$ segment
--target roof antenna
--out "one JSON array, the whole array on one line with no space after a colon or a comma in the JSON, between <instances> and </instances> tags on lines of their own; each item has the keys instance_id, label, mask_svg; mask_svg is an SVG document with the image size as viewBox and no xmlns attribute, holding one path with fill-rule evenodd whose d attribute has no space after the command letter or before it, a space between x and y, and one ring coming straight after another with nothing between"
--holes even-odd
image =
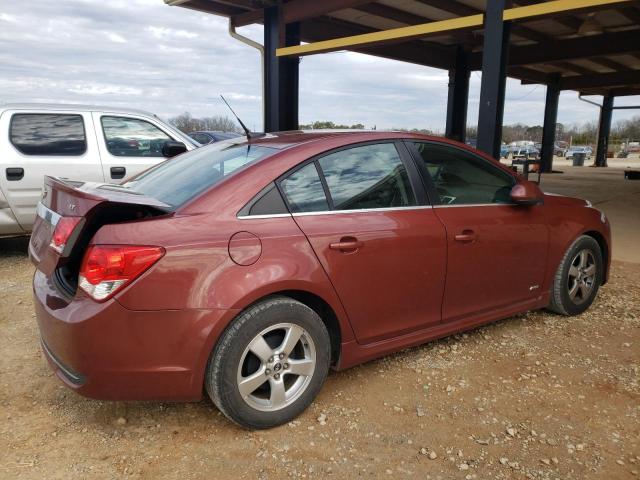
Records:
<instances>
[{"instance_id":1,"label":"roof antenna","mask_svg":"<svg viewBox=\"0 0 640 480\"><path fill-rule=\"evenodd\" d=\"M226 100L223 95L220 95L223 101L237 120L240 125L244 131L248 141L252 138L251 133L250 131L234 111Z\"/></svg>"}]
</instances>

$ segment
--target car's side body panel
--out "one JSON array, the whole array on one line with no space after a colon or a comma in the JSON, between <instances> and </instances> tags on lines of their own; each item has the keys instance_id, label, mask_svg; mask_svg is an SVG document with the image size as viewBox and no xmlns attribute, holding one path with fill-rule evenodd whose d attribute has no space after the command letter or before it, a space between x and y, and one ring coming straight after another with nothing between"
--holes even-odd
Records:
<instances>
[{"instance_id":1,"label":"car's side body panel","mask_svg":"<svg viewBox=\"0 0 640 480\"><path fill-rule=\"evenodd\" d=\"M341 346L337 368L345 368L388 353L509 316L548 305L551 283L561 257L574 239L585 232L599 232L609 264L610 228L599 212L578 200L546 195L542 206L495 206L476 213L472 208L431 208L426 204L406 211L374 214L375 223L358 225L359 212L309 216L286 214L246 217L238 213L260 191L300 163L329 150L360 142L408 138L445 143L449 141L411 134L370 132L319 136L292 135L288 140L276 135L254 141L282 148L281 152L242 169L172 213L139 221L103 225L90 242L94 244L159 245L167 251L162 259L112 299L98 305L79 290L73 298L63 298L43 272L34 277L34 293L43 340L62 363L94 379L77 391L98 398L139 399L200 399L207 360L222 332L243 309L270 295L286 292L304 292L322 299L334 312L340 328ZM354 232L373 241L377 247L368 256L366 241L360 256L327 250L328 243ZM448 237L472 220L479 229L480 241L472 254L446 240L443 224L449 223ZM351 259L358 260L352 282L341 277ZM232 259L229 251L247 244L251 254ZM394 246L389 240L407 234L406 243L387 256ZM508 266L500 264L503 252L516 252ZM384 305L377 313L367 302L373 297ZM451 272L451 293L443 293L443 282ZM366 331L368 314L377 317L371 331ZM328 262L329 255L344 255L343 262ZM492 302L473 290L479 283ZM438 315L445 296L444 322ZM506 271L521 266L526 274ZM473 272L465 278L465 261ZM405 270L393 269L398 259ZM231 243L231 239L245 239L248 243ZM522 265L516 263L530 257L532 262ZM528 294L522 289L540 284ZM461 296L466 289L472 289L467 299ZM360 339L353 331L364 330ZM360 292L363 298L349 301ZM509 275L521 275L510 282ZM410 318L404 325L398 318ZM468 148L452 142L458 148Z\"/></svg>"},{"instance_id":2,"label":"car's side body panel","mask_svg":"<svg viewBox=\"0 0 640 480\"><path fill-rule=\"evenodd\" d=\"M444 322L452 322L468 317L479 316L486 312L498 311L512 305L539 299L543 292L548 243L548 230L542 204L528 207L511 205L492 204L484 205L437 206L433 210L447 228L448 257L445 294L442 308ZM471 241L460 241L455 238L468 232L476 237Z\"/></svg>"},{"instance_id":3,"label":"car's side body panel","mask_svg":"<svg viewBox=\"0 0 640 480\"><path fill-rule=\"evenodd\" d=\"M358 341L362 344L396 336L441 322L441 307L446 269L446 237L444 228L430 206L365 212L351 211L328 214L295 216L296 221L304 232L337 291L348 313ZM345 239L352 238L362 243L362 247L352 251L342 251L333 249L329 246Z\"/></svg>"}]
</instances>

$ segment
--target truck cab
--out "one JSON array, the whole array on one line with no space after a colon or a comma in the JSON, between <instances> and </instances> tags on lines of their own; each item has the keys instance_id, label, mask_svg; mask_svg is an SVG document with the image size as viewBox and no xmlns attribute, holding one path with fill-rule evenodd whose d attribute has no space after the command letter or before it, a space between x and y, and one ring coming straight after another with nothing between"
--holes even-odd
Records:
<instances>
[{"instance_id":1,"label":"truck cab","mask_svg":"<svg viewBox=\"0 0 640 480\"><path fill-rule=\"evenodd\" d=\"M35 218L36 207L42 195L44 175L48 175L74 180L119 183L168 158L165 146L169 142L175 148L177 141L184 146L184 150L192 150L198 146L192 139L151 113L137 110L94 106L51 104L7 104L0 106L0 237L27 234L31 231Z\"/></svg>"}]
</instances>

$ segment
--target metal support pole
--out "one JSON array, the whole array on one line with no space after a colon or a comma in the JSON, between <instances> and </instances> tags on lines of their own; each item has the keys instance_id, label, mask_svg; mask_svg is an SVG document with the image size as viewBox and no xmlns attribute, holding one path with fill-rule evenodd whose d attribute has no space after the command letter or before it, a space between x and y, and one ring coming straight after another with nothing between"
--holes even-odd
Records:
<instances>
[{"instance_id":1,"label":"metal support pole","mask_svg":"<svg viewBox=\"0 0 640 480\"><path fill-rule=\"evenodd\" d=\"M265 132L271 132L287 130L294 130L298 128L299 76L299 58L276 57L276 49L282 46L289 46L300 45L299 23L293 23L285 25L281 21L280 7L273 6L264 9L264 45L265 57L264 80L264 100L265 107L264 120Z\"/></svg>"},{"instance_id":2,"label":"metal support pole","mask_svg":"<svg viewBox=\"0 0 640 480\"><path fill-rule=\"evenodd\" d=\"M556 73L549 83L546 88L546 97L543 129L541 155L541 164L540 166L541 172L547 173L552 171L556 130L559 96L560 92L559 83L559 77Z\"/></svg>"},{"instance_id":3,"label":"metal support pole","mask_svg":"<svg viewBox=\"0 0 640 480\"><path fill-rule=\"evenodd\" d=\"M478 136L477 147L496 158L499 158L502 129L506 80L506 67L508 55L510 24L503 21L503 12L509 0L492 0L487 3L485 15L482 73L478 127Z\"/></svg>"},{"instance_id":4,"label":"metal support pole","mask_svg":"<svg viewBox=\"0 0 640 480\"><path fill-rule=\"evenodd\" d=\"M607 167L607 160L606 156L608 148L608 143L614 106L614 98L611 94L603 97L603 104L600 113L597 148L596 153L595 163L594 165L598 167Z\"/></svg>"},{"instance_id":5,"label":"metal support pole","mask_svg":"<svg viewBox=\"0 0 640 480\"><path fill-rule=\"evenodd\" d=\"M280 90L279 94L280 108L280 119L279 131L296 130L299 128L298 112L299 104L299 66L300 58L295 56L293 57L283 57L279 59L280 67L279 77L280 79ZM285 35L284 42L285 46L292 46L300 44L300 28L299 23L293 23L285 25Z\"/></svg>"},{"instance_id":6,"label":"metal support pole","mask_svg":"<svg viewBox=\"0 0 640 480\"><path fill-rule=\"evenodd\" d=\"M264 103L265 107L264 116L264 126L265 132L271 132L278 131L280 122L279 109L280 104L279 93L279 61L276 55L276 50L279 45L279 6L268 7L264 11L264 45L265 55L264 86Z\"/></svg>"},{"instance_id":7,"label":"metal support pole","mask_svg":"<svg viewBox=\"0 0 640 480\"><path fill-rule=\"evenodd\" d=\"M466 136L467 114L469 86L470 70L467 63L467 53L459 46L456 53L456 58L455 67L449 71L448 97L445 136L448 138L464 142Z\"/></svg>"}]
</instances>

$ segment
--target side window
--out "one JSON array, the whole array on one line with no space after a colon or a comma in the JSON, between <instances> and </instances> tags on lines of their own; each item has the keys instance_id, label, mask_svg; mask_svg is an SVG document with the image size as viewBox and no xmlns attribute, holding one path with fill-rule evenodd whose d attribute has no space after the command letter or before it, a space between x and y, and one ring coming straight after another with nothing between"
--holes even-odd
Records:
<instances>
[{"instance_id":1,"label":"side window","mask_svg":"<svg viewBox=\"0 0 640 480\"><path fill-rule=\"evenodd\" d=\"M194 133L189 136L202 145L205 145L210 143L213 141L208 135L201 133Z\"/></svg>"},{"instance_id":2,"label":"side window","mask_svg":"<svg viewBox=\"0 0 640 480\"><path fill-rule=\"evenodd\" d=\"M359 146L339 151L320 158L318 162L324 175L335 210L349 210L400 207L417 205L410 183L407 171L394 144L390 143L382 143Z\"/></svg>"},{"instance_id":3,"label":"side window","mask_svg":"<svg viewBox=\"0 0 640 480\"><path fill-rule=\"evenodd\" d=\"M288 214L289 212L274 182L264 189L250 202L240 211L238 216L242 217L260 215L265 215Z\"/></svg>"},{"instance_id":4,"label":"side window","mask_svg":"<svg viewBox=\"0 0 640 480\"><path fill-rule=\"evenodd\" d=\"M320 211L328 211L329 207L315 163L312 162L294 172L280 182L280 186L286 198L292 213Z\"/></svg>"},{"instance_id":5,"label":"side window","mask_svg":"<svg viewBox=\"0 0 640 480\"><path fill-rule=\"evenodd\" d=\"M461 204L473 204L511 203L510 191L516 180L511 175L492 165L487 161L461 149L444 145L419 142L414 143L434 184L442 204L460 205Z\"/></svg>"},{"instance_id":6,"label":"side window","mask_svg":"<svg viewBox=\"0 0 640 480\"><path fill-rule=\"evenodd\" d=\"M33 114L14 114L11 119L10 130L10 140L17 150L26 155L77 156L82 155L86 150L87 146L83 119L81 115L73 114Z\"/></svg>"},{"instance_id":7,"label":"side window","mask_svg":"<svg viewBox=\"0 0 640 480\"><path fill-rule=\"evenodd\" d=\"M103 116L101 119L102 126L108 151L115 156L142 157L162 157L162 148L165 142L173 139L161 130L152 124L146 121L138 119L123 117Z\"/></svg>"}]
</instances>

